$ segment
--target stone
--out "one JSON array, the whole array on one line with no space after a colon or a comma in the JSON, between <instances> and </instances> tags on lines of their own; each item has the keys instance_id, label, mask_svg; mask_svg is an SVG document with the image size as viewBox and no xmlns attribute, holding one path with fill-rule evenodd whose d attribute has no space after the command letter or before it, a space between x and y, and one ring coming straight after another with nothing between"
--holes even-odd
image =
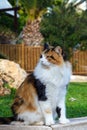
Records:
<instances>
[{"instance_id":1,"label":"stone","mask_svg":"<svg viewBox=\"0 0 87 130\"><path fill-rule=\"evenodd\" d=\"M15 62L4 59L0 59L0 86L3 86L4 83L6 83L10 85L10 87L18 88L23 81L27 75L26 71L21 68L19 64L15 63Z\"/></svg>"}]
</instances>

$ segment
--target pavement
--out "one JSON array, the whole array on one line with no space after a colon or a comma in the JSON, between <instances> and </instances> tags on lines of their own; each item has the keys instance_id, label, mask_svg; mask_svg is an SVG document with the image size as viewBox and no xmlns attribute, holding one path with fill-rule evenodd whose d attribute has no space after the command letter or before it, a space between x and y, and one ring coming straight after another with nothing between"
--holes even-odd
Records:
<instances>
[{"instance_id":1,"label":"pavement","mask_svg":"<svg viewBox=\"0 0 87 130\"><path fill-rule=\"evenodd\" d=\"M72 75L71 78L71 80L69 81L74 82L87 82L87 76L76 75Z\"/></svg>"},{"instance_id":2,"label":"pavement","mask_svg":"<svg viewBox=\"0 0 87 130\"><path fill-rule=\"evenodd\" d=\"M54 125L48 126L42 125L44 126L37 126L31 125L33 126L25 125L20 125L22 124L18 125L0 125L0 130L87 130L87 117L83 117L79 118L74 118L70 119L70 123L65 124L61 124L57 123Z\"/></svg>"}]
</instances>

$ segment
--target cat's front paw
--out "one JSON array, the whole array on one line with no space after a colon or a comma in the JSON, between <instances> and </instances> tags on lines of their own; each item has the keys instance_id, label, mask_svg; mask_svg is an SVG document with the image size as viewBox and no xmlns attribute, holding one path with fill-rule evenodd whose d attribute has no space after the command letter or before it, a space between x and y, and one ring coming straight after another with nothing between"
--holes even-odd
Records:
<instances>
[{"instance_id":1,"label":"cat's front paw","mask_svg":"<svg viewBox=\"0 0 87 130\"><path fill-rule=\"evenodd\" d=\"M49 126L55 124L54 120L49 118L50 119L46 119L45 124L45 125Z\"/></svg>"},{"instance_id":2,"label":"cat's front paw","mask_svg":"<svg viewBox=\"0 0 87 130\"><path fill-rule=\"evenodd\" d=\"M59 123L64 124L70 123L70 120L66 118L60 118L59 121Z\"/></svg>"}]
</instances>

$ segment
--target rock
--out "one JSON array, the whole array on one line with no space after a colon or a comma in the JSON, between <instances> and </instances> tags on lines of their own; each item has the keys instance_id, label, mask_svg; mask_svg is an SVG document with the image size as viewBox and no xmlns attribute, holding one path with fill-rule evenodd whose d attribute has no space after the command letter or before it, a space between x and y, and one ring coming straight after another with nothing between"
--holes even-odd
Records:
<instances>
[{"instance_id":1,"label":"rock","mask_svg":"<svg viewBox=\"0 0 87 130\"><path fill-rule=\"evenodd\" d=\"M7 88L5 88L2 86L0 86L0 96L2 96L7 95L11 93L11 89Z\"/></svg>"},{"instance_id":2,"label":"rock","mask_svg":"<svg viewBox=\"0 0 87 130\"><path fill-rule=\"evenodd\" d=\"M4 82L5 83L9 84L10 87L18 88L23 81L27 75L26 71L21 68L20 65L12 61L7 60L3 59L0 59L0 86L3 86Z\"/></svg>"}]
</instances>

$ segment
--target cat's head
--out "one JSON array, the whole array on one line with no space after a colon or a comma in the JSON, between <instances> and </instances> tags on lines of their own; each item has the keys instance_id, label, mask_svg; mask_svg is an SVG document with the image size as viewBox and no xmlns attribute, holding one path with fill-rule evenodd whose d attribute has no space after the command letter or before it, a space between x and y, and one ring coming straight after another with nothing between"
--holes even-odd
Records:
<instances>
[{"instance_id":1,"label":"cat's head","mask_svg":"<svg viewBox=\"0 0 87 130\"><path fill-rule=\"evenodd\" d=\"M41 55L40 60L41 64L47 66L54 65L58 65L59 66L63 64L64 62L62 54L62 50L60 46L54 47L50 46L47 44L45 44L44 49Z\"/></svg>"}]
</instances>

